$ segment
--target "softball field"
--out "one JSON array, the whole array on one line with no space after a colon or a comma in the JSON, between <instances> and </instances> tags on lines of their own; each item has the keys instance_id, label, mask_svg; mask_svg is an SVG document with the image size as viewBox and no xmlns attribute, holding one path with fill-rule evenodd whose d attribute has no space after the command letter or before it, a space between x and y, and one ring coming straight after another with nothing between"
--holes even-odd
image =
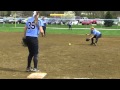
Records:
<instances>
[{"instance_id":1,"label":"softball field","mask_svg":"<svg viewBox=\"0 0 120 90\"><path fill-rule=\"evenodd\" d=\"M97 46L93 46L89 45L91 41L87 42L85 40L86 36L82 35L74 35L54 34L47 34L47 36L42 38L43 37L39 37L39 61L38 66L41 71L47 73L47 75L43 78L46 79L77 79L81 78L98 79L119 79L120 77L120 37L116 36L104 36L100 38ZM8 33L4 32L0 32L0 78L3 79L26 79L29 74L32 74L29 72L25 72L26 69L28 52L27 47L23 47L21 43L21 41L23 34L22 32L10 32ZM71 43L71 45L68 44Z\"/></svg>"}]
</instances>

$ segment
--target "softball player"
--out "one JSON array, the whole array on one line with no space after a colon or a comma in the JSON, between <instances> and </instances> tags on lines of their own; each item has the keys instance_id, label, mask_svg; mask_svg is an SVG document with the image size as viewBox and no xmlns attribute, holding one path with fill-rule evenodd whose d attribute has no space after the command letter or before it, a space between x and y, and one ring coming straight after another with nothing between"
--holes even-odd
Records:
<instances>
[{"instance_id":1,"label":"softball player","mask_svg":"<svg viewBox=\"0 0 120 90\"><path fill-rule=\"evenodd\" d=\"M39 14L39 12L38 11L34 11L33 17L29 18L26 23L24 31L24 38L26 38L26 40L29 52L28 59L27 67L26 71L39 71L37 66L38 62L38 37L39 33L43 34L44 36L44 32L42 28L42 21L40 21L38 20ZM31 68L31 64L32 58L34 63L34 68Z\"/></svg>"},{"instance_id":2,"label":"softball player","mask_svg":"<svg viewBox=\"0 0 120 90\"><path fill-rule=\"evenodd\" d=\"M44 37L46 34L46 21L44 17L42 18L43 24L42 26L44 31Z\"/></svg>"},{"instance_id":3,"label":"softball player","mask_svg":"<svg viewBox=\"0 0 120 90\"><path fill-rule=\"evenodd\" d=\"M72 29L72 21L69 21L68 23L69 29L73 30Z\"/></svg>"},{"instance_id":4,"label":"softball player","mask_svg":"<svg viewBox=\"0 0 120 90\"><path fill-rule=\"evenodd\" d=\"M96 47L99 37L100 39L102 35L100 31L97 30L93 27L91 27L91 31L90 34L86 34L86 35L90 35L92 37L88 38L91 39L91 45L95 45ZM94 39L95 37L96 41L94 43Z\"/></svg>"}]
</instances>

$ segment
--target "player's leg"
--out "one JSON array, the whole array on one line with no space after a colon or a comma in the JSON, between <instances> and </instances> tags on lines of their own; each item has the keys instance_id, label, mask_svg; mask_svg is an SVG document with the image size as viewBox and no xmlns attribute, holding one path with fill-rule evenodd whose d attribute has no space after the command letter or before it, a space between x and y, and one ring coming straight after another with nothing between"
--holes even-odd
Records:
<instances>
[{"instance_id":1,"label":"player's leg","mask_svg":"<svg viewBox=\"0 0 120 90\"><path fill-rule=\"evenodd\" d=\"M27 70L25 71L31 71L31 62L33 57L32 50L32 45L29 37L26 37L28 48L29 53L27 61Z\"/></svg>"},{"instance_id":2,"label":"player's leg","mask_svg":"<svg viewBox=\"0 0 120 90\"><path fill-rule=\"evenodd\" d=\"M94 43L94 38L91 38L91 45L95 44Z\"/></svg>"},{"instance_id":3,"label":"player's leg","mask_svg":"<svg viewBox=\"0 0 120 90\"><path fill-rule=\"evenodd\" d=\"M34 48L33 52L34 50L34 58L33 56L34 67L33 71L39 71L38 68L38 39L36 38L34 38L34 45L33 50Z\"/></svg>"},{"instance_id":4,"label":"player's leg","mask_svg":"<svg viewBox=\"0 0 120 90\"><path fill-rule=\"evenodd\" d=\"M72 24L71 26L71 31L72 29Z\"/></svg>"},{"instance_id":5,"label":"player's leg","mask_svg":"<svg viewBox=\"0 0 120 90\"><path fill-rule=\"evenodd\" d=\"M33 54L29 53L28 57L27 70L27 71L31 71L32 67L31 68L31 63L33 56Z\"/></svg>"},{"instance_id":6,"label":"player's leg","mask_svg":"<svg viewBox=\"0 0 120 90\"><path fill-rule=\"evenodd\" d=\"M44 36L46 36L46 27L44 25Z\"/></svg>"},{"instance_id":7,"label":"player's leg","mask_svg":"<svg viewBox=\"0 0 120 90\"><path fill-rule=\"evenodd\" d=\"M44 33L45 35L44 27L45 26L42 26Z\"/></svg>"},{"instance_id":8,"label":"player's leg","mask_svg":"<svg viewBox=\"0 0 120 90\"><path fill-rule=\"evenodd\" d=\"M38 64L37 66L38 62L38 54L34 54L34 59L33 57L34 64L34 68L37 69L38 69Z\"/></svg>"},{"instance_id":9,"label":"player's leg","mask_svg":"<svg viewBox=\"0 0 120 90\"><path fill-rule=\"evenodd\" d=\"M70 26L69 24L69 28L70 30Z\"/></svg>"},{"instance_id":10,"label":"player's leg","mask_svg":"<svg viewBox=\"0 0 120 90\"><path fill-rule=\"evenodd\" d=\"M96 40L95 42L97 45L98 39L102 37L102 34L100 34L100 35L96 37Z\"/></svg>"},{"instance_id":11,"label":"player's leg","mask_svg":"<svg viewBox=\"0 0 120 90\"><path fill-rule=\"evenodd\" d=\"M96 37L95 35L92 39L91 37L91 44L89 45L93 45L94 43L94 38L96 38Z\"/></svg>"},{"instance_id":12,"label":"player's leg","mask_svg":"<svg viewBox=\"0 0 120 90\"><path fill-rule=\"evenodd\" d=\"M98 39L97 37L95 42L97 45Z\"/></svg>"}]
</instances>

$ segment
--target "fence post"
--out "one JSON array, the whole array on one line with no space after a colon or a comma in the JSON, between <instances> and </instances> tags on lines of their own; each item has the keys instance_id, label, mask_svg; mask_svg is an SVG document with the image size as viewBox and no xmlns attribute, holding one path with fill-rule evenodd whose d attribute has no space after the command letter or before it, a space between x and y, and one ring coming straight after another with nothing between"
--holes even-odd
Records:
<instances>
[{"instance_id":1,"label":"fence post","mask_svg":"<svg viewBox=\"0 0 120 90\"><path fill-rule=\"evenodd\" d=\"M15 13L15 28L16 26L16 11Z\"/></svg>"}]
</instances>

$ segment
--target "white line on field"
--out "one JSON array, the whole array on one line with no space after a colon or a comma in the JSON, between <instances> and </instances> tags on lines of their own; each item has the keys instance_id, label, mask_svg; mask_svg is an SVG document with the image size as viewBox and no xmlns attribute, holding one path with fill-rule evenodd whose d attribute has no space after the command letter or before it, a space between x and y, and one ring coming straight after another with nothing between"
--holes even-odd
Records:
<instances>
[{"instance_id":1,"label":"white line on field","mask_svg":"<svg viewBox=\"0 0 120 90\"><path fill-rule=\"evenodd\" d=\"M107 29L101 28L97 28L95 29L102 30L120 30L120 29ZM58 28L52 27L48 27L46 28L55 29L69 29L67 28ZM89 29L88 30L91 28L71 28L74 29L87 29L85 30Z\"/></svg>"},{"instance_id":2,"label":"white line on field","mask_svg":"<svg viewBox=\"0 0 120 90\"><path fill-rule=\"evenodd\" d=\"M97 28L95 29L102 30L120 30L120 29L109 29L101 28ZM67 28L62 28L52 27L48 27L46 28L53 29L69 29ZM74 29L82 29L89 30L91 28L71 28ZM22 27L11 27L12 28L24 28ZM9 27L9 28L10 28L10 27Z\"/></svg>"}]
</instances>

